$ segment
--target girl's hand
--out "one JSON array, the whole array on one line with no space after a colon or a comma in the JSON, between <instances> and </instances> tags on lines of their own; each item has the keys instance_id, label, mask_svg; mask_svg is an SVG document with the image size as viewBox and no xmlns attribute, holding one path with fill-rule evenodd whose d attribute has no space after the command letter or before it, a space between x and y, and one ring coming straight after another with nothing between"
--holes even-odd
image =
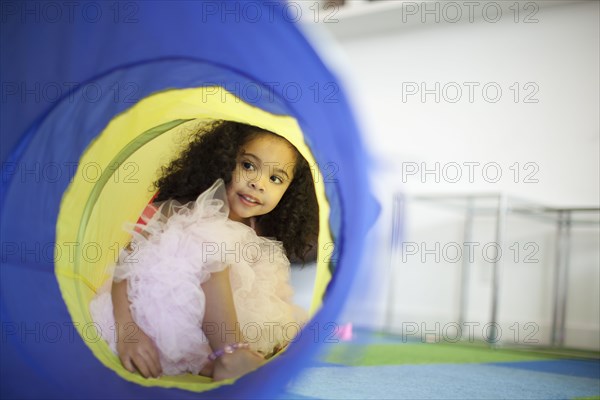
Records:
<instances>
[{"instance_id":1,"label":"girl's hand","mask_svg":"<svg viewBox=\"0 0 600 400\"><path fill-rule=\"evenodd\" d=\"M231 353L227 353L218 358L214 363L213 380L218 381L231 378L236 378L258 368L265 363L264 357L258 353L248 349L239 349Z\"/></svg>"},{"instance_id":2,"label":"girl's hand","mask_svg":"<svg viewBox=\"0 0 600 400\"><path fill-rule=\"evenodd\" d=\"M119 329L117 341L117 351L120 359L124 367L129 371L133 373L137 371L146 378L153 377L157 379L162 373L158 350L151 338L142 331L136 323L132 322L122 329ZM131 324L133 324L134 331L131 335ZM124 331L128 331L126 335Z\"/></svg>"}]
</instances>

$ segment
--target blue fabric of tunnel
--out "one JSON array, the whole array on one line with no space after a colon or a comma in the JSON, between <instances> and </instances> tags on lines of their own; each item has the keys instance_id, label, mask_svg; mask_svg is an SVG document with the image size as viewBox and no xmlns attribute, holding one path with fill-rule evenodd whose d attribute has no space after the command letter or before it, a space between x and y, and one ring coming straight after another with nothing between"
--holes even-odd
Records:
<instances>
[{"instance_id":1,"label":"blue fabric of tunnel","mask_svg":"<svg viewBox=\"0 0 600 400\"><path fill-rule=\"evenodd\" d=\"M219 84L249 103L275 114L288 114L297 119L320 166L333 161L338 167L335 182L326 183L326 192L332 206L331 224L339 255L337 267L322 308L312 321L322 326L336 319L361 258L365 236L376 207L367 189L367 170L357 128L341 87L331 102L310 89L332 84L339 88L336 77L327 69L295 25L285 2L251 2L257 11L244 17L244 2L175 2L78 2L72 13L64 12L61 18L36 18L24 2L3 2L1 35L2 107L1 129L2 183L0 197L2 256L0 288L0 316L2 325L1 378L1 398L175 398L234 397L273 398L301 368L310 363L321 342L306 334L284 355L232 385L203 393L140 386L122 379L98 362L73 328L69 329L70 317L64 304L53 271L52 248L61 198L71 179L80 156L111 119L147 95L167 89L205 86ZM58 329L63 335L51 341L40 337L40 329ZM89 11L92 3L105 17L84 17L83 10ZM244 82L270 88L258 97ZM51 164L60 167L61 175L44 176ZM283 92L292 85L304 92L299 96ZM110 6L122 7L118 16Z\"/></svg>"}]
</instances>

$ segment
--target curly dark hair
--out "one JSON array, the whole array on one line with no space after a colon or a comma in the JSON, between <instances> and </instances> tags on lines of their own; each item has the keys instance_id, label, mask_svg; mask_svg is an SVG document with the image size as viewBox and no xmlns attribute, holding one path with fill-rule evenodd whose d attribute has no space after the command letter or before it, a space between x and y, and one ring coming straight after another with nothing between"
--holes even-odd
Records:
<instances>
[{"instance_id":1,"label":"curly dark hair","mask_svg":"<svg viewBox=\"0 0 600 400\"><path fill-rule=\"evenodd\" d=\"M218 120L203 125L190 139L190 143L180 156L162 169L162 176L153 184L158 191L155 201L175 199L182 203L193 201L219 178L223 179L226 185L230 183L235 166L243 145L256 136L264 133L280 136L255 126L229 121ZM310 166L295 148L297 156L292 181L277 206L270 213L256 217L257 229L261 235L275 238L282 242L287 255L292 261L299 260L306 261L306 256L316 244L319 229L318 214L318 206Z\"/></svg>"}]
</instances>

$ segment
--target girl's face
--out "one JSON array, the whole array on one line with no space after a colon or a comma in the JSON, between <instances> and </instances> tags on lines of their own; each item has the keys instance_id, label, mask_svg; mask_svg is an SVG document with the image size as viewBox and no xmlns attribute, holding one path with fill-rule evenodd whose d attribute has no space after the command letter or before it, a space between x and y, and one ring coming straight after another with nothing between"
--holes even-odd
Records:
<instances>
[{"instance_id":1,"label":"girl's face","mask_svg":"<svg viewBox=\"0 0 600 400\"><path fill-rule=\"evenodd\" d=\"M269 133L261 133L251 139L243 146L237 159L231 182L227 186L227 197L230 209L229 218L233 220L248 224L251 217L267 214L276 207L293 179L293 173L296 161L296 151L287 140Z\"/></svg>"}]
</instances>

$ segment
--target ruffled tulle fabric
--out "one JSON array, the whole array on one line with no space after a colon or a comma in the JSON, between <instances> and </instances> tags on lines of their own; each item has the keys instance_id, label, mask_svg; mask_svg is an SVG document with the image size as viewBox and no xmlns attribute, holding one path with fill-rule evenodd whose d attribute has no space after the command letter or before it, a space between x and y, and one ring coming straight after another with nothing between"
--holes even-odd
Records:
<instances>
[{"instance_id":1,"label":"ruffled tulle fabric","mask_svg":"<svg viewBox=\"0 0 600 400\"><path fill-rule=\"evenodd\" d=\"M291 303L293 293L289 280L289 264L280 242L258 236L252 228L228 218L229 211L223 181L219 180L195 201L182 205L172 199L162 204L150 219L145 218L146 225L131 225L128 230L132 233L132 251L121 256L114 273L114 281L127 279L130 308L134 321L157 345L164 374L175 375L188 372L198 374L208 361L207 356L212 352L202 328L206 301L201 285L209 279L211 274L229 267L229 274L237 316L242 334L253 350L268 355L291 340L306 320L306 312ZM90 305L92 317L112 350L116 353L115 326L110 287L93 299ZM216 325L210 329L222 329Z\"/></svg>"}]
</instances>

